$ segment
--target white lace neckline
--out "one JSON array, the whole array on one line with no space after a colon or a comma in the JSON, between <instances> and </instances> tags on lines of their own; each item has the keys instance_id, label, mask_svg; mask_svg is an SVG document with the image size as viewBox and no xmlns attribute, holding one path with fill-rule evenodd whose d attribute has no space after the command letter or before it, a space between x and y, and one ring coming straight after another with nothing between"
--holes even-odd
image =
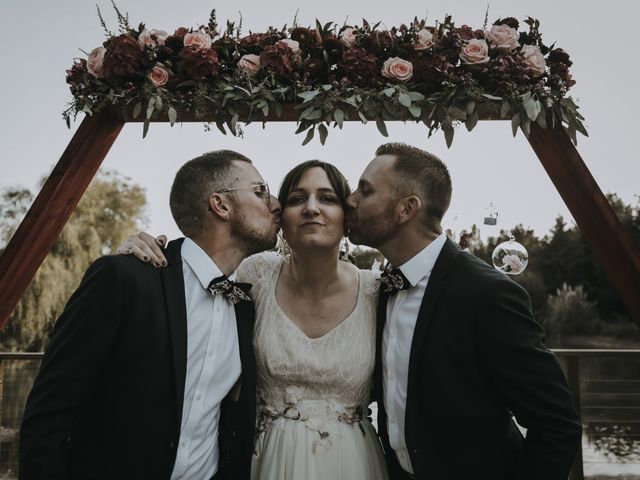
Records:
<instances>
[{"instance_id":1,"label":"white lace neckline","mask_svg":"<svg viewBox=\"0 0 640 480\"><path fill-rule=\"evenodd\" d=\"M274 269L275 273L275 277L269 289L269 293L277 311L282 320L294 331L301 336L309 343L322 341L333 334L333 332L339 329L345 324L349 323L350 319L355 316L358 310L358 306L363 301L364 289L363 281L360 268L356 270L358 281L358 292L356 301L353 308L349 314L337 324L321 336L317 337L309 337L284 311L277 300L276 293L277 286L284 263L284 260Z\"/></svg>"}]
</instances>

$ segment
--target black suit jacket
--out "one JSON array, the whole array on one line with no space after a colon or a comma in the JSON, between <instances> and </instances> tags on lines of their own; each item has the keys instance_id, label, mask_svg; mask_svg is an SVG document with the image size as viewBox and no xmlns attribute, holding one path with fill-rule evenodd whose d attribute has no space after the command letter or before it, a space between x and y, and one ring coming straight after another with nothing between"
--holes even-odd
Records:
<instances>
[{"instance_id":1,"label":"black suit jacket","mask_svg":"<svg viewBox=\"0 0 640 480\"><path fill-rule=\"evenodd\" d=\"M174 465L180 432L186 371L187 331L181 251L182 239L170 243L166 251L169 267L157 269L132 257L110 256L101 258L91 265L58 321L26 405L20 435L20 480L169 479ZM248 479L255 422L255 364L251 340L254 318L253 303L241 302L235 306L242 368L240 397L236 403L226 398L222 406L220 429L220 472L233 479Z\"/></svg>"},{"instance_id":2,"label":"black suit jacket","mask_svg":"<svg viewBox=\"0 0 640 480\"><path fill-rule=\"evenodd\" d=\"M525 290L504 275L447 240L436 262L419 310L410 352L405 423L405 439L416 478L428 480L511 479L566 480L580 444L581 424L563 373L557 359L544 345L544 332L533 318L529 298ZM379 429L392 478L405 478L389 443L383 393L381 339L386 318L387 294L381 293L378 310L377 351L374 384L379 407ZM511 411L528 432L524 440L511 420Z\"/></svg>"}]
</instances>

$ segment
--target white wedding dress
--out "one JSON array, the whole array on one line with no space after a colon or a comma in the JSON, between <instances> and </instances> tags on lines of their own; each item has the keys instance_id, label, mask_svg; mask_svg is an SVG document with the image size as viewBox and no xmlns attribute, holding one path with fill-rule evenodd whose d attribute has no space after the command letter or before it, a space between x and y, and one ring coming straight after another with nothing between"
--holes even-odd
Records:
<instances>
[{"instance_id":1,"label":"white wedding dress","mask_svg":"<svg viewBox=\"0 0 640 480\"><path fill-rule=\"evenodd\" d=\"M253 283L251 293L256 305L256 324L254 340L257 368L258 411L257 435L252 466L252 480L384 480L388 478L380 442L367 416L371 393L375 350L375 323L377 290L376 273L360 270L357 305L351 314L341 323L321 337L313 339L306 336L284 313L276 301L275 290L283 259L275 253L267 252L247 258L238 269L238 281Z\"/></svg>"}]
</instances>

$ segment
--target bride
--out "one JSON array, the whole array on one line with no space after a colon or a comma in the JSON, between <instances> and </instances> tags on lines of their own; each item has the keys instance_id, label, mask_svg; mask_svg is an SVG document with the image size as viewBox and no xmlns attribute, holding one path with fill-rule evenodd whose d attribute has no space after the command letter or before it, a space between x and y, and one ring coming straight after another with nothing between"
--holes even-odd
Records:
<instances>
[{"instance_id":1,"label":"bride","mask_svg":"<svg viewBox=\"0 0 640 480\"><path fill-rule=\"evenodd\" d=\"M256 323L254 338L257 367L257 432L252 467L252 480L340 479L347 480L384 480L388 478L384 458L377 435L367 416L371 396L375 349L375 314L377 295L376 275L339 260L340 244L344 235L344 215L349 188L346 179L333 165L312 159L297 166L288 173L283 181L278 197L282 207L282 229L286 244L281 254L266 252L247 258L238 268L237 279L252 284L251 294L256 306ZM132 236L123 246L141 256L150 251L144 240L147 236ZM154 263L165 260L149 253Z\"/></svg>"}]
</instances>

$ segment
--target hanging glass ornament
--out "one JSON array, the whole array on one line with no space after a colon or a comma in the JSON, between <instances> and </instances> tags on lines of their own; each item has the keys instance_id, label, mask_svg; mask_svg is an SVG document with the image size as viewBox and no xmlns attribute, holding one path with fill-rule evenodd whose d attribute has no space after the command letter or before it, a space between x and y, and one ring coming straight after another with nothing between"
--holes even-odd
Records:
<instances>
[{"instance_id":1,"label":"hanging glass ornament","mask_svg":"<svg viewBox=\"0 0 640 480\"><path fill-rule=\"evenodd\" d=\"M513 236L510 236L510 239L497 245L492 254L492 263L497 270L509 275L518 275L525 271L528 264L528 253L524 246L515 240Z\"/></svg>"}]
</instances>

